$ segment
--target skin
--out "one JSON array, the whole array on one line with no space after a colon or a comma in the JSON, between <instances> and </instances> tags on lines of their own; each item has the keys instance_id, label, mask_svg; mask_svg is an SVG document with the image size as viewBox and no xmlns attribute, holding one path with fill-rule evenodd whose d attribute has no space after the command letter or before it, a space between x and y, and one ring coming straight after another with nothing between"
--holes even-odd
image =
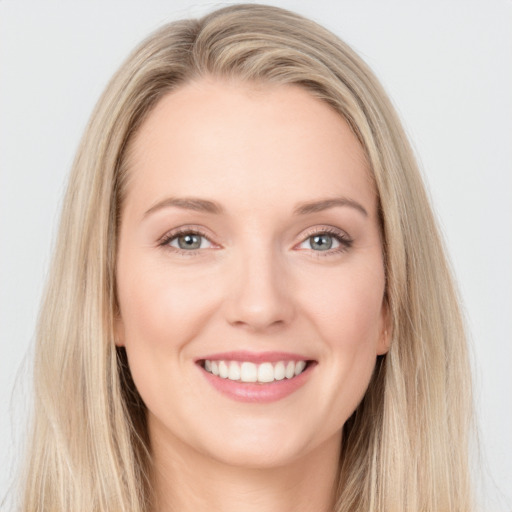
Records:
<instances>
[{"instance_id":1,"label":"skin","mask_svg":"<svg viewBox=\"0 0 512 512\"><path fill-rule=\"evenodd\" d=\"M130 149L130 180L122 211L117 269L120 315L117 321L117 344L125 346L135 384L148 408L148 425L154 459L156 510L205 511L332 511L342 426L361 400L368 385L377 356L388 351L386 306L383 299L385 283L376 196L363 150L345 121L328 106L297 86L256 85L209 78L183 86L162 99L143 124ZM237 402L220 393L208 383L195 361L205 355L233 350L294 352L316 361L304 386L281 400L265 404ZM161 204L167 199L192 197L216 201L224 213L211 213ZM179 252L178 238L164 238L178 227L204 232L199 250ZM348 199L362 208L347 204L301 215L292 213L299 203L337 197ZM325 231L332 228L344 238L325 251L313 245L311 236Z\"/></svg>"}]
</instances>

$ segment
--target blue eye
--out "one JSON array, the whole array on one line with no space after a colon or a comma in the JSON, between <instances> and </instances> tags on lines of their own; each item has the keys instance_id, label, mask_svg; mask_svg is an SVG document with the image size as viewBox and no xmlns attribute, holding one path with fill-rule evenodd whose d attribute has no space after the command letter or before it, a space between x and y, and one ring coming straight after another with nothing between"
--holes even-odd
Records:
<instances>
[{"instance_id":1,"label":"blue eye","mask_svg":"<svg viewBox=\"0 0 512 512\"><path fill-rule=\"evenodd\" d=\"M302 249L310 250L317 254L322 253L326 255L342 252L350 248L353 242L344 232L339 232L333 233L324 230L309 235L298 247ZM171 248L177 252L193 254L196 250L214 248L215 246L206 236L200 232L191 230L182 230L184 231L172 232L167 235L160 241L159 246Z\"/></svg>"},{"instance_id":2,"label":"blue eye","mask_svg":"<svg viewBox=\"0 0 512 512\"><path fill-rule=\"evenodd\" d=\"M201 247L202 238L200 235L189 233L191 234L187 234L181 235L175 238L180 249L186 249L184 250L193 249L197 249Z\"/></svg>"},{"instance_id":3,"label":"blue eye","mask_svg":"<svg viewBox=\"0 0 512 512\"><path fill-rule=\"evenodd\" d=\"M336 248L340 245L338 241L333 237L335 236L326 233L310 236L307 240L309 241L311 248L315 250L324 251L328 250L332 248Z\"/></svg>"},{"instance_id":4,"label":"blue eye","mask_svg":"<svg viewBox=\"0 0 512 512\"><path fill-rule=\"evenodd\" d=\"M185 232L172 233L163 239L161 243L162 246L169 246L175 249L183 251L192 251L200 249L210 248L212 245L210 241L202 234L194 231L183 231Z\"/></svg>"},{"instance_id":5,"label":"blue eye","mask_svg":"<svg viewBox=\"0 0 512 512\"><path fill-rule=\"evenodd\" d=\"M327 230L310 233L299 246L298 248L310 250L319 255L319 253L324 253L324 255L331 255L342 252L349 249L352 245L353 241L348 235L341 231L336 230L336 232L329 230Z\"/></svg>"}]
</instances>

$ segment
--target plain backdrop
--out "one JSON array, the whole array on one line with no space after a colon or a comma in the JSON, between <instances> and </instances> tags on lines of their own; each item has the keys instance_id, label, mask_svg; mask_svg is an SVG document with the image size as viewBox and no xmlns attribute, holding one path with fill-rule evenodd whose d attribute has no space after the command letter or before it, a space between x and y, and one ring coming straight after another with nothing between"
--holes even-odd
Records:
<instances>
[{"instance_id":1,"label":"plain backdrop","mask_svg":"<svg viewBox=\"0 0 512 512\"><path fill-rule=\"evenodd\" d=\"M273 0L272 4L294 10L320 22L351 44L372 67L388 91L401 116L418 155L460 288L471 334L477 407L481 444L482 479L477 482L485 502L483 510L512 511L512 86L512 2L508 0L471 1L425 0L341 0L287 1ZM135 44L165 21L199 15L232 2L76 0L72 1L0 0L0 497L7 493L20 454L30 395L30 360L37 310L51 252L65 181L80 137L90 113L106 82Z\"/></svg>"}]
</instances>

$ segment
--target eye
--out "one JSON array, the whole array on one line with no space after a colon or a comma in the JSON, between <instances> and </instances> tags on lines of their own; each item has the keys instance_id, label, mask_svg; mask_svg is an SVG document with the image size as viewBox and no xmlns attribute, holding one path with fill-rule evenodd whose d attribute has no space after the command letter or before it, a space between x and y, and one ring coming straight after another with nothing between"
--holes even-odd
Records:
<instances>
[{"instance_id":1,"label":"eye","mask_svg":"<svg viewBox=\"0 0 512 512\"><path fill-rule=\"evenodd\" d=\"M213 246L212 242L203 234L197 231L190 230L174 232L168 234L160 241L160 246L172 248L178 251L192 252L196 250L212 248Z\"/></svg>"},{"instance_id":2,"label":"eye","mask_svg":"<svg viewBox=\"0 0 512 512\"><path fill-rule=\"evenodd\" d=\"M334 236L330 234L324 233L322 234L318 234L310 237L303 243L308 243L311 249L315 250L324 251L329 250L334 247L335 248L339 247L340 244L338 240L336 240Z\"/></svg>"},{"instance_id":3,"label":"eye","mask_svg":"<svg viewBox=\"0 0 512 512\"><path fill-rule=\"evenodd\" d=\"M311 250L317 253L324 252L327 254L331 254L345 251L352 246L352 240L344 232L332 229L328 230L324 230L311 233L298 247L301 249L306 249Z\"/></svg>"}]
</instances>

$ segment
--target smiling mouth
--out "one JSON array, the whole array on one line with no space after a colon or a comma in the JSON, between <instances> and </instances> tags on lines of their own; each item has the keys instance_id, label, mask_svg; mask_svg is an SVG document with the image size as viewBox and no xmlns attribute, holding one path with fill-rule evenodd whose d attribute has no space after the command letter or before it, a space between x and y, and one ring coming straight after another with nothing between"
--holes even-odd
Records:
<instances>
[{"instance_id":1,"label":"smiling mouth","mask_svg":"<svg viewBox=\"0 0 512 512\"><path fill-rule=\"evenodd\" d=\"M207 372L215 376L225 379L242 383L252 383L267 384L277 381L290 380L300 375L316 361L309 360L264 362L258 364L250 361L218 360L203 359L197 363Z\"/></svg>"}]
</instances>

